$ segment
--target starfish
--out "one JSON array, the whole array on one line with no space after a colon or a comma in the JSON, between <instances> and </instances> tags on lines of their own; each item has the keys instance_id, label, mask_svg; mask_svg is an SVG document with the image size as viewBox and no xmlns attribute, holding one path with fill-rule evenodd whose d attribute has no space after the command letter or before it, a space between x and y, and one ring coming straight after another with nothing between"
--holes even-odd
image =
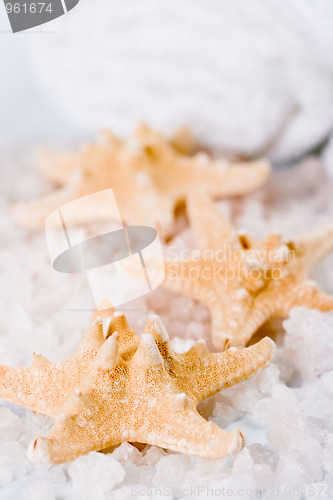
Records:
<instances>
[{"instance_id":1,"label":"starfish","mask_svg":"<svg viewBox=\"0 0 333 500\"><path fill-rule=\"evenodd\" d=\"M324 311L333 309L333 298L318 289L315 282L308 279L308 272L333 249L333 223L328 224L291 241L283 243L281 235L277 232L272 232L265 241L258 241L243 230L237 230L220 212L212 200L203 193L198 193L190 196L188 200L189 219L201 247L200 251L192 252L190 258L165 261L166 279L162 285L173 291L189 295L206 304L211 314L212 322L212 340L217 349L223 350L229 346L244 347L260 326L273 317L286 317L292 308L300 306L315 308ZM154 271L155 262L146 264Z\"/></svg>"},{"instance_id":2,"label":"starfish","mask_svg":"<svg viewBox=\"0 0 333 500\"><path fill-rule=\"evenodd\" d=\"M161 237L166 238L173 234L175 225L174 214L176 206L187 198L188 193L199 186L213 197L227 197L246 193L263 185L269 177L270 169L268 162L264 160L241 163L230 163L220 160L213 160L205 153L201 152L195 155L181 154L193 151L191 140L183 133L169 142L159 133L141 124L128 140L121 140L108 131L104 131L104 141L86 146L83 150L75 153L45 152L40 161L40 169L51 180L63 187L39 200L17 203L12 206L12 215L19 224L29 228L42 228L47 215L62 205L80 197L109 188L113 188L120 213L126 224L151 226L157 229ZM71 225L110 219L109 209L100 201L83 213L69 211L66 216L66 222Z\"/></svg>"},{"instance_id":3,"label":"starfish","mask_svg":"<svg viewBox=\"0 0 333 500\"><path fill-rule=\"evenodd\" d=\"M67 363L67 369L45 369L43 365L27 369L2 367L1 372L5 374L6 384L1 376L0 396L30 407L54 418L55 422L47 436L37 438L29 447L28 456L34 461L54 464L69 461L92 450L102 450L124 442L136 442L147 443L180 452L206 457L213 457L236 454L244 445L243 433L237 428L229 432L206 420L197 412L196 407L200 401L225 388L245 380L268 364L274 351L275 343L267 337L251 347L240 350L232 348L222 353L209 353L204 341L199 341L186 353L178 354L172 350L168 335L160 319L155 315L150 316L143 334L139 336L131 329L123 313L117 311L109 320L104 337L102 323L96 319L92 327L98 339L92 342L94 349L82 349L81 363L75 354L71 363ZM28 369L28 376L20 376L19 372L26 374ZM84 356L88 350L91 356ZM13 388L8 386L13 380Z\"/></svg>"}]
</instances>

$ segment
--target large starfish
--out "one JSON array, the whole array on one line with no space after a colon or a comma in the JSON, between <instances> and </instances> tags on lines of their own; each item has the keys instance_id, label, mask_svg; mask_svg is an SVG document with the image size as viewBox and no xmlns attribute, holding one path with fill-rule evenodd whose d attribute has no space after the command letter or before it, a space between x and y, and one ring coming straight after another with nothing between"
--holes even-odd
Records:
<instances>
[{"instance_id":1,"label":"large starfish","mask_svg":"<svg viewBox=\"0 0 333 500\"><path fill-rule=\"evenodd\" d=\"M268 178L270 171L269 163L264 160L242 163L229 163L210 159L205 152L190 156L180 152L190 152L192 145L186 142L184 136L168 141L159 133L141 124L130 139L120 140L109 132L105 132L103 142L92 144L77 153L65 153L47 152L41 157L40 168L48 178L64 187L36 201L15 203L12 207L12 213L15 220L22 225L29 228L39 228L43 226L46 217L54 210L62 205L82 196L109 188L113 188L120 213L126 224L151 226L156 228L162 237L171 236L174 230L174 212L178 203L184 201L188 194L199 186L213 197L225 197L243 194L263 185ZM99 220L109 220L110 216L109 209L100 201L83 213L66 211L66 224L79 224Z\"/></svg>"},{"instance_id":2,"label":"large starfish","mask_svg":"<svg viewBox=\"0 0 333 500\"><path fill-rule=\"evenodd\" d=\"M189 295L205 303L211 312L213 342L216 347L222 350L229 346L243 347L262 324L272 317L286 317L292 308L300 306L319 309L323 311L333 309L333 299L317 288L316 283L308 279L308 272L324 257L333 250L333 223L328 224L297 239L284 243L279 233L273 232L262 242L257 241L243 230L238 231L226 219L211 200L203 193L192 195L188 200L188 209L190 221L201 247L200 252L193 252L190 258L166 261L166 279L163 285L174 291ZM149 263L153 271L155 263Z\"/></svg>"},{"instance_id":3,"label":"large starfish","mask_svg":"<svg viewBox=\"0 0 333 500\"><path fill-rule=\"evenodd\" d=\"M156 315L150 316L144 334L139 338L130 327L123 313L115 312L112 317L104 338L102 324L98 320L93 324L98 340L94 345L100 345L98 352L91 353L88 362L83 349L81 363L76 354L65 370L47 369L43 365L27 369L4 367L0 368L7 378L5 384L0 385L0 396L30 407L55 418L55 424L46 437L37 438L30 446L28 454L34 461L46 463L60 463L72 460L78 456L93 450L101 450L126 441L146 443L177 451L205 457L215 457L237 453L244 446L244 436L238 428L228 432L205 420L196 410L196 406L200 401L221 390L244 380L268 364L274 350L274 344L268 337L250 347L241 350L231 349L223 353L209 354L204 341L198 341L186 354L177 354L171 349L168 336L162 323ZM29 377L21 376L19 372L25 374L28 370Z\"/></svg>"}]
</instances>

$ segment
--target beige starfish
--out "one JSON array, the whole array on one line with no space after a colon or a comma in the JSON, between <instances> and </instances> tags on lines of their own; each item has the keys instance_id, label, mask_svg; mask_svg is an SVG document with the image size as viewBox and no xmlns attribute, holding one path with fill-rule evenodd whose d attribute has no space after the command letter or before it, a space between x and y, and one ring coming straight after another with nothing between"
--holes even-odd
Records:
<instances>
[{"instance_id":1,"label":"beige starfish","mask_svg":"<svg viewBox=\"0 0 333 500\"><path fill-rule=\"evenodd\" d=\"M245 346L256 330L270 318L287 316L292 308L302 306L324 310L333 309L333 298L318 289L313 281L308 280L308 272L325 256L333 250L333 223L329 224L292 241L283 244L280 233L272 232L265 241L259 242L242 230L238 231L224 218L211 199L202 193L192 195L188 200L188 209L190 221L202 250L194 253L187 259L170 260L166 262L166 279L163 285L174 291L189 295L205 303L210 311L212 319L212 332L214 345L222 350L230 345L240 347ZM151 267L151 273L154 269L154 263L148 263Z\"/></svg>"},{"instance_id":2,"label":"beige starfish","mask_svg":"<svg viewBox=\"0 0 333 500\"><path fill-rule=\"evenodd\" d=\"M248 348L240 350L231 349L223 353L209 354L204 341L198 341L186 354L177 354L171 349L168 336L162 323L156 315L150 316L144 334L139 338L128 324L123 313L115 312L110 320L105 339L101 322L94 322L93 327L97 340L92 343L100 346L98 354L83 348L81 362L77 359L65 368L48 372L43 364L29 369L1 368L8 380L0 389L0 396L30 407L55 418L55 424L47 436L36 439L30 446L28 454L32 460L45 463L60 463L72 460L78 456L93 450L101 450L126 441L146 443L177 451L205 457L214 457L236 453L244 446L244 438L239 428L228 432L205 420L196 410L196 405L202 400L221 390L244 380L268 364L274 350L274 344L268 337ZM91 354L85 357L87 350Z\"/></svg>"},{"instance_id":3,"label":"beige starfish","mask_svg":"<svg viewBox=\"0 0 333 500\"><path fill-rule=\"evenodd\" d=\"M113 188L120 213L126 224L151 226L156 228L162 237L171 236L174 230L174 211L178 203L185 200L187 194L199 186L213 197L224 197L243 194L263 185L269 177L270 167L266 160L235 164L210 159L208 155L202 152L193 156L183 155L180 151L190 152L193 148L190 138L183 134L169 142L160 134L141 124L137 129L133 136L126 140L120 140L108 131L104 133L104 141L90 145L76 153L62 153L48 152L43 155L40 162L40 168L47 177L64 187L36 201L16 203L12 207L12 215L17 222L28 228L41 228L47 216L54 210L62 205L82 196L109 188ZM109 209L100 201L93 206L89 206L87 211L80 213L74 210L66 214L66 221L69 225L91 222L97 220L109 220L110 216Z\"/></svg>"}]
</instances>

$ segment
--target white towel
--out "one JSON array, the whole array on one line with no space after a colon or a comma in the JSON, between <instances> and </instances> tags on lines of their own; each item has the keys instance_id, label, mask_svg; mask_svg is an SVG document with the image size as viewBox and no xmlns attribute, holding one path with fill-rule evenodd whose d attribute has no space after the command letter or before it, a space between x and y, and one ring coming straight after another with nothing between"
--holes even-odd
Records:
<instances>
[{"instance_id":1,"label":"white towel","mask_svg":"<svg viewBox=\"0 0 333 500\"><path fill-rule=\"evenodd\" d=\"M333 2L324 0L193 0L82 0L75 9L55 23L57 32L48 36L27 38L38 75L47 92L63 111L89 133L107 125L120 134L128 134L141 119L167 133L188 123L202 142L217 151L229 151L250 155L268 153L272 159L283 160L302 154L318 144L328 136L333 126Z\"/></svg>"}]
</instances>

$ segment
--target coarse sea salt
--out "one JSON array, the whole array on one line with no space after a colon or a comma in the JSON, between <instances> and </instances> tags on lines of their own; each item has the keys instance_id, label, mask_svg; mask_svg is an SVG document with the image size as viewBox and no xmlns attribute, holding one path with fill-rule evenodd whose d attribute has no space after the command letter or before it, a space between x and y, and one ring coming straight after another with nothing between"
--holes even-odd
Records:
<instances>
[{"instance_id":1,"label":"coarse sea salt","mask_svg":"<svg viewBox=\"0 0 333 500\"><path fill-rule=\"evenodd\" d=\"M184 487L204 487L201 498L207 498L208 487L217 491L228 488L236 498L238 491L244 490L243 498L251 498L257 489L264 490L263 499L276 499L273 488L279 488L280 498L291 498L288 488L305 486L305 498L328 499L327 488L333 488L333 425L331 419L333 404L333 368L332 364L333 314L296 308L285 322L276 356L269 367L246 382L228 389L204 402L199 409L205 417L224 427L243 426L238 420L248 415L261 430L260 442L250 444L234 459L206 459L182 455L151 446L135 446L125 443L106 454L93 452L61 467L44 467L30 464L26 457L27 444L36 436L47 433L52 422L47 418L11 405L0 406L0 484L5 492L13 482L26 478L18 499L51 500L58 497L65 499L89 498L127 500L139 491L143 498L165 498L163 491L187 500ZM12 171L12 175L2 175L4 181L0 186L0 229L5 238L5 245L0 248L0 363L15 365L31 363L33 350L38 350L55 361L72 354L81 337L92 309L82 276L57 273L51 268L43 234L30 234L16 227L11 220L8 211L8 200L33 197L44 188L34 172L29 150L15 147L1 153L0 173ZM265 237L272 227L278 227L286 239L333 217L332 185L325 179L317 160L309 159L292 169L276 173L269 189L246 197L246 201L218 202L238 217L237 224L260 237ZM174 348L180 352L188 350L196 339L203 338L211 350L209 313L204 304L159 288L141 299L126 305L126 313L131 323L141 333L149 311L154 311L162 317ZM332 261L328 258L315 273L320 285L333 289ZM185 227L172 242L178 249L195 249L197 245L190 230ZM90 303L85 311L80 310L79 303ZM249 428L244 434L252 434Z\"/></svg>"}]
</instances>

